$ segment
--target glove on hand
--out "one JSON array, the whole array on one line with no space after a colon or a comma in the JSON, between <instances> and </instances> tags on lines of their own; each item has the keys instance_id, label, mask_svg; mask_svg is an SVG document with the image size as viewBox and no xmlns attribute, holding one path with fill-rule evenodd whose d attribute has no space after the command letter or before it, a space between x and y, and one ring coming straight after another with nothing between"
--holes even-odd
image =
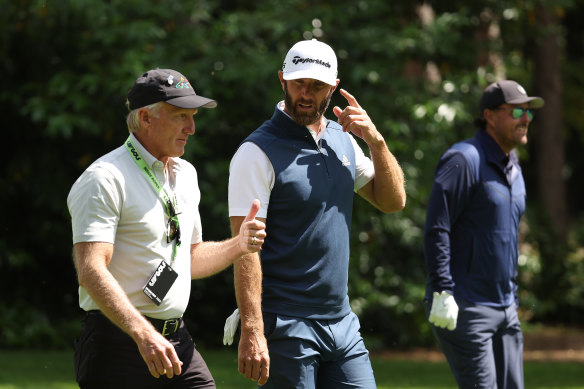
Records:
<instances>
[{"instance_id":1,"label":"glove on hand","mask_svg":"<svg viewBox=\"0 0 584 389\"><path fill-rule=\"evenodd\" d=\"M429 322L440 328L447 328L452 331L456 328L457 322L457 318L459 309L453 296L449 293L443 290L441 293L435 292L433 294L433 301L429 318Z\"/></svg>"},{"instance_id":2,"label":"glove on hand","mask_svg":"<svg viewBox=\"0 0 584 389\"><path fill-rule=\"evenodd\" d=\"M234 311L226 320L224 328L224 332L223 345L230 345L233 343L233 339L239 323L240 317L239 310L236 308Z\"/></svg>"}]
</instances>

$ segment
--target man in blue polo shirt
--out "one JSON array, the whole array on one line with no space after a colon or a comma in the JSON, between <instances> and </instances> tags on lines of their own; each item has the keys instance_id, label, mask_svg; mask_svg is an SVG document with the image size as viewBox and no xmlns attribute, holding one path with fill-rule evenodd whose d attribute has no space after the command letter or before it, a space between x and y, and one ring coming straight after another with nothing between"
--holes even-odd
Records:
<instances>
[{"instance_id":1,"label":"man in blue polo shirt","mask_svg":"<svg viewBox=\"0 0 584 389\"><path fill-rule=\"evenodd\" d=\"M375 388L375 381L367 350L359 333L359 320L350 308L348 294L349 237L354 191L384 212L400 211L405 205L405 191L402 171L383 138L365 111L347 91L339 90L349 105L343 109L335 106L333 110L338 122L326 120L323 115L338 84L336 55L330 46L316 40L300 41L290 49L278 74L285 99L276 105L273 116L249 136L241 145L231 161L229 185L229 211L233 233L238 229L246 214L242 212L249 196L260 199L262 205L257 215L259 221L265 221L267 237L259 254L243 256L234 267L236 292L242 327L239 345L238 371L266 388ZM368 146L371 158L365 156L353 136L360 137Z\"/></svg>"},{"instance_id":2,"label":"man in blue polo shirt","mask_svg":"<svg viewBox=\"0 0 584 389\"><path fill-rule=\"evenodd\" d=\"M527 143L528 127L533 118L533 109L541 108L545 102L541 98L528 96L522 86L512 80L503 80L492 84L485 89L479 104L480 114L475 123L478 129L474 137L455 144L445 152L438 164L427 213L424 241L424 247L428 274L426 308L432 328L460 388L523 388L523 339L517 314L517 274L519 221L525 209L525 184L514 148Z\"/></svg>"}]
</instances>

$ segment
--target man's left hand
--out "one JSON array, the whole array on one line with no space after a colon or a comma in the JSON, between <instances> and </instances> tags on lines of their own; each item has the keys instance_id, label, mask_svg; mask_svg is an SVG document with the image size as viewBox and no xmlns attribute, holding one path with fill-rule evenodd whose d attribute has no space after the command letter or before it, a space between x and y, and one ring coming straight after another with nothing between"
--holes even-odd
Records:
<instances>
[{"instance_id":1,"label":"man's left hand","mask_svg":"<svg viewBox=\"0 0 584 389\"><path fill-rule=\"evenodd\" d=\"M337 121L342 127L344 132L350 132L363 139L368 144L377 139L379 133L367 113L358 103L354 96L353 96L344 89L340 89L341 95L345 97L349 105L342 110L337 106L333 107L333 112L337 117Z\"/></svg>"},{"instance_id":2,"label":"man's left hand","mask_svg":"<svg viewBox=\"0 0 584 389\"><path fill-rule=\"evenodd\" d=\"M224 330L223 345L232 345L234 337L239 324L240 318L239 310L237 307L232 314L227 318L224 326Z\"/></svg>"},{"instance_id":3,"label":"man's left hand","mask_svg":"<svg viewBox=\"0 0 584 389\"><path fill-rule=\"evenodd\" d=\"M433 292L433 300L431 310L429 317L429 322L440 328L446 328L451 331L456 329L459 308L453 296L446 291L439 292Z\"/></svg>"},{"instance_id":4,"label":"man's left hand","mask_svg":"<svg viewBox=\"0 0 584 389\"><path fill-rule=\"evenodd\" d=\"M251 206L250 211L242 223L239 232L239 248L245 253L252 253L260 251L266 236L265 225L262 221L255 219L255 217L260 208L260 200L255 199Z\"/></svg>"}]
</instances>

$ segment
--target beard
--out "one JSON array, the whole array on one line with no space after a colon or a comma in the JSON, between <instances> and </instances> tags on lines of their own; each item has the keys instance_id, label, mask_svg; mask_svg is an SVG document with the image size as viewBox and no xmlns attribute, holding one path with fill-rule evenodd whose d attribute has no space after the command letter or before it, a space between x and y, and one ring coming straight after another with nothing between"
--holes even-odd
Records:
<instances>
[{"instance_id":1,"label":"beard","mask_svg":"<svg viewBox=\"0 0 584 389\"><path fill-rule=\"evenodd\" d=\"M320 119L329 106L333 91L331 90L327 96L320 104L317 108L315 108L310 112L303 113L297 111L297 106L292 100L288 92L287 85L285 82L284 87L284 97L285 105L289 111L290 115L295 122L300 125L305 126L315 123L320 120ZM300 100L295 103L301 102L303 100Z\"/></svg>"}]
</instances>

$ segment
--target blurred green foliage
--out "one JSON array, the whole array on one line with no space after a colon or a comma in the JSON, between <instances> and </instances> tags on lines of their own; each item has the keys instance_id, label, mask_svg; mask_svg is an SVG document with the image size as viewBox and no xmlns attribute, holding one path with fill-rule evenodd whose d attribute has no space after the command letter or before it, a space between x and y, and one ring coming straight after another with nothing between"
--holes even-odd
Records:
<instances>
[{"instance_id":1,"label":"blurred green foliage","mask_svg":"<svg viewBox=\"0 0 584 389\"><path fill-rule=\"evenodd\" d=\"M3 77L0 98L7 163L1 166L2 200L5 218L0 235L0 266L2 289L0 344L9 347L37 346L54 347L69 346L78 326L77 285L71 258L71 233L66 198L72 183L93 160L121 144L127 135L125 95L137 76L151 68L175 68L187 76L198 93L218 100L218 109L200 111L196 117L196 131L184 157L197 167L202 194L201 209L205 240L220 240L230 235L227 211L227 185L229 162L239 143L271 114L282 93L276 76L288 47L300 39L319 38L337 50L341 83L365 107L406 172L408 202L402 213L382 215L360 198L356 199L351 243L350 296L373 347L406 347L433 343L423 311L425 272L422 244L425 210L435 165L442 152L453 142L474 135L472 121L481 91L502 69L533 93L533 44L539 32L533 10L545 5L560 15L563 53L564 115L563 131L567 141L566 181L572 229L567 243L557 238L533 191L537 177L533 170L538 156L528 147L520 151L528 186L528 212L522 224L522 253L520 271L522 318L533 321L558 320L567 324L581 323L584 310L584 219L581 201L584 189L576 173L584 168L580 151L584 138L582 90L584 79L581 70L584 63L583 5L574 1L500 0L425 2L370 0L332 2L297 0L238 1L200 0L139 1L133 0L0 0L0 70ZM197 341L214 347L221 343L223 322L235 306L230 269L209 279L193 281L191 301L186 317ZM336 93L332 105L347 104ZM497 68L488 55L501 58ZM537 137L537 120L531 129ZM490 40L494 28L499 36Z\"/></svg>"}]
</instances>

